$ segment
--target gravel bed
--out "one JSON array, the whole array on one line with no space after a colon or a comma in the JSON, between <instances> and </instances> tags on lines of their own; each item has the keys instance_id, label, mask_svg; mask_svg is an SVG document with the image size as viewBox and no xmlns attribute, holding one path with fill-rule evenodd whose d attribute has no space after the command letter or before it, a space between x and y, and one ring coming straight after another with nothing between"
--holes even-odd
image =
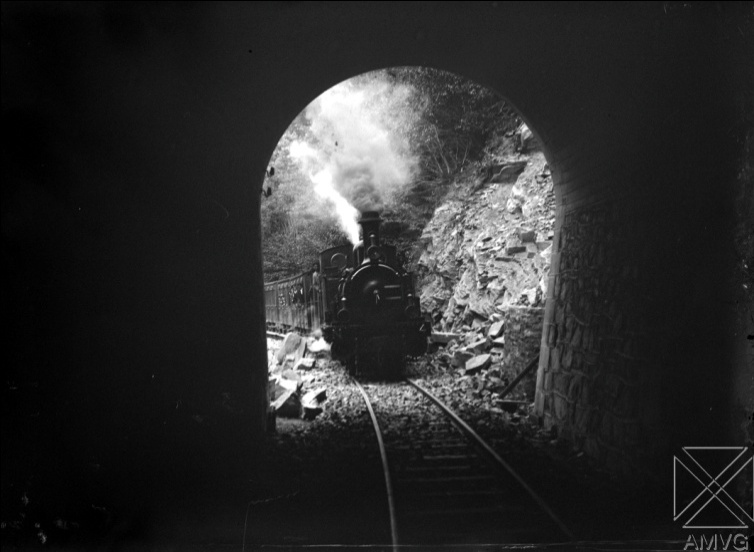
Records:
<instances>
[{"instance_id":1,"label":"gravel bed","mask_svg":"<svg viewBox=\"0 0 754 552\"><path fill-rule=\"evenodd\" d=\"M402 382L386 382L382 383L363 385L371 401L382 431L386 447L410 444L412 439L426 438L426 428L431 424L445 421L445 417L438 409L417 392Z\"/></svg>"},{"instance_id":2,"label":"gravel bed","mask_svg":"<svg viewBox=\"0 0 754 552\"><path fill-rule=\"evenodd\" d=\"M389 543L389 527L380 458L371 422L361 395L338 362L319 360L313 369L304 373L304 390L326 386L327 396L324 412L312 421L278 418L277 433L268 437L266 465L255 473L251 486L258 501L274 500L251 506L256 523L251 542L301 545L331 543ZM436 359L437 353L409 364L406 375L426 387L467 422L544 498L580 539L665 538L664 516L645 504L647 493L655 490L640 487L595 469L585 456L542 428L531 404L524 404L511 412L501 406L496 391L514 376L503 365L468 377ZM440 411L419 393L398 382L364 382L364 386L371 399L388 447L422 431L422 427L444 418ZM518 399L525 398L519 389Z\"/></svg>"},{"instance_id":3,"label":"gravel bed","mask_svg":"<svg viewBox=\"0 0 754 552\"><path fill-rule=\"evenodd\" d=\"M424 359L411 363L406 374L435 395L454 411L494 448L497 453L545 500L580 539L600 539L665 538L674 528L664 521L671 519L658 506L656 486L648 485L637 486L635 481L618 477L595 467L584 454L556 437L555 433L544 429L534 411L533 403L522 404L510 412L503 409L496 393L491 390L499 386L500 378L507 384L514 374L506 374L506 368L488 370L472 376L462 375L462 371L444 365L429 355ZM519 394L518 400L526 398Z\"/></svg>"},{"instance_id":4,"label":"gravel bed","mask_svg":"<svg viewBox=\"0 0 754 552\"><path fill-rule=\"evenodd\" d=\"M320 360L304 377L304 389L327 387L327 400L324 405L324 411L313 420L277 418L276 433L269 435L266 445L266 462L253 476L251 483L255 498L250 517L254 522L248 544L288 544L296 546L326 544L388 543L390 537L386 498L377 443L369 416L360 393L339 363Z\"/></svg>"}]
</instances>

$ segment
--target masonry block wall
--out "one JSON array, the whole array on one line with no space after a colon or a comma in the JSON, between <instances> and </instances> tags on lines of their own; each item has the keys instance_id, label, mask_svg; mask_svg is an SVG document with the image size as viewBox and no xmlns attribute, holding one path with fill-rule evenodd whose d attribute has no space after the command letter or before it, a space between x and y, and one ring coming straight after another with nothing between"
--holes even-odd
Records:
<instances>
[{"instance_id":1,"label":"masonry block wall","mask_svg":"<svg viewBox=\"0 0 754 552\"><path fill-rule=\"evenodd\" d=\"M725 214L725 204L700 193L702 183L690 177L682 195L643 195L568 204L568 184L561 191L556 217L556 233L540 353L537 407L547 426L613 472L662 474L672 454L683 446L744 444L744 435L736 427L734 408L741 408L747 394L736 386L747 379L730 356L737 334L732 320L740 309L729 291L732 274L731 246L722 246L704 228L721 232L724 225L710 221ZM742 409L737 419L746 419Z\"/></svg>"},{"instance_id":2,"label":"masonry block wall","mask_svg":"<svg viewBox=\"0 0 754 552\"><path fill-rule=\"evenodd\" d=\"M552 270L548 301L549 318L544 328L542 347L542 407L548 426L556 426L564 436L595 458L619 469L637 453L646 454L656 450L659 418L656 406L662 371L662 342L671 347L672 340L665 331L654 327L647 304L653 286L652 273L645 270L647 250L636 246L636 241L650 240L650 219L621 203L614 202L581 207L564 213L556 243L559 265Z\"/></svg>"}]
</instances>

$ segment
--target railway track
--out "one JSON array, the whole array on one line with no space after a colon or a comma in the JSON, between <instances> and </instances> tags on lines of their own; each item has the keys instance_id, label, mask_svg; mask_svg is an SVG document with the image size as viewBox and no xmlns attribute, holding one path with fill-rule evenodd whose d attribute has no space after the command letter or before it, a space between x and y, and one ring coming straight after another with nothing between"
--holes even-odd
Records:
<instances>
[{"instance_id":1,"label":"railway track","mask_svg":"<svg viewBox=\"0 0 754 552\"><path fill-rule=\"evenodd\" d=\"M440 401L417 383L407 380L398 384L404 391L404 401L414 408L407 409L418 414L413 418L401 416L382 404L380 393L386 384L363 386L356 382L371 415L380 448L388 498L393 549L398 550L399 545L430 546L466 545L563 542L573 540L572 533L538 494L467 425Z\"/></svg>"}]
</instances>

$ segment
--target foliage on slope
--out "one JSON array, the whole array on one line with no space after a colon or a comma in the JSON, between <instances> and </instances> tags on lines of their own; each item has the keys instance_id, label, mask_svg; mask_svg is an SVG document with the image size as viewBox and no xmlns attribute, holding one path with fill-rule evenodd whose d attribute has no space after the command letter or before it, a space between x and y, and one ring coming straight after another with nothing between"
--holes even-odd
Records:
<instances>
[{"instance_id":1,"label":"foliage on slope","mask_svg":"<svg viewBox=\"0 0 754 552\"><path fill-rule=\"evenodd\" d=\"M383 231L386 240L396 244L406 252L420 235L453 182L477 174L490 154L490 147L521 123L514 111L493 91L453 74L432 69L403 67L369 73L352 79L355 87L403 87L411 92L388 104L375 106L392 113L385 130L405 138L411 150L404 153L415 158L415 167L410 182L388 198L381 212L386 222ZM295 140L304 140L324 151L338 146L338 137L334 135L327 144L312 132L312 121L303 111L292 123L281 139L269 164L275 171L264 184L273 192L263 199L262 214L264 269L266 280L276 280L311 268L319 250L348 242L345 234L339 227L331 206L314 195L309 175L303 173L288 151ZM376 96L373 102L388 102L383 94ZM416 260L406 257L408 265Z\"/></svg>"}]
</instances>

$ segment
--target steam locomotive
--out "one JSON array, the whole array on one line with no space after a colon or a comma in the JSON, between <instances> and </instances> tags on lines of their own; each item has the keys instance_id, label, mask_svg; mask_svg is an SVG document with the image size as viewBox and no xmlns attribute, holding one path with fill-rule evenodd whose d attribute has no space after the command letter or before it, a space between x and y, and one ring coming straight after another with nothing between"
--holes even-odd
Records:
<instances>
[{"instance_id":1,"label":"steam locomotive","mask_svg":"<svg viewBox=\"0 0 754 552\"><path fill-rule=\"evenodd\" d=\"M382 244L380 237L380 224L382 220L376 211L366 211L361 214L360 221L362 240L355 246L346 245L334 247L321 252L317 266L309 272L286 279L265 284L265 298L268 327L274 330L309 332L319 328L330 345L333 358L344 363L350 375L384 378L398 377L404 372L407 356L418 356L426 352L427 340L431 330L431 323L421 312L420 303L414 289L413 274L405 271L397 260L396 247Z\"/></svg>"}]
</instances>

